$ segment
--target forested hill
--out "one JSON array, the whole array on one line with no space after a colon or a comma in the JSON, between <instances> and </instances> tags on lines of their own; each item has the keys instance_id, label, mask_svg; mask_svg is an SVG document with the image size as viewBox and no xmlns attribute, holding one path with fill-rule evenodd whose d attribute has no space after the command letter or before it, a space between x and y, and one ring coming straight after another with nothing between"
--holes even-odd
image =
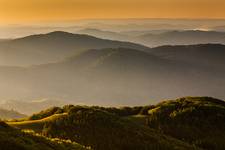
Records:
<instances>
[{"instance_id":1,"label":"forested hill","mask_svg":"<svg viewBox=\"0 0 225 150\"><path fill-rule=\"evenodd\" d=\"M185 97L174 100L167 100L155 105L132 107L127 107L115 108L111 107L85 106L79 106L67 105L63 107L53 107L35 114L27 118L27 119L16 122L8 122L8 125L22 129L29 129L49 137L55 137L74 141L97 150L122 150L126 149L133 150L162 150L166 149L171 150L201 149L206 150L224 150L225 146L225 101L208 97Z\"/></svg>"}]
</instances>

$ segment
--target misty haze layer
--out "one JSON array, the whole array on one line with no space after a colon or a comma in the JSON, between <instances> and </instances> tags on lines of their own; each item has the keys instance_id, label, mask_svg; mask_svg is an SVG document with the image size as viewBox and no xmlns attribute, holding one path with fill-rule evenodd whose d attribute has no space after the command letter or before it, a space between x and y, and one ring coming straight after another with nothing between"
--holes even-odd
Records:
<instances>
[{"instance_id":1,"label":"misty haze layer","mask_svg":"<svg viewBox=\"0 0 225 150\"><path fill-rule=\"evenodd\" d=\"M126 36L129 35L143 35L149 33L156 33L164 31L172 31L176 30L180 31L189 30L214 31L223 32L225 31L225 19L83 19L85 20L64 21L54 22L50 22L31 24L9 25L0 25L0 39L8 39L22 37L34 34L46 33L56 31L64 31L74 33L80 32L87 33L91 35L94 34L98 36L104 37L106 34L108 37L108 33L98 33L96 34L91 31L85 29L95 29L98 31L103 31L116 32L116 34L121 33ZM128 39L123 37L123 40L130 40ZM119 40L118 35L116 40Z\"/></svg>"},{"instance_id":2,"label":"misty haze layer","mask_svg":"<svg viewBox=\"0 0 225 150\"><path fill-rule=\"evenodd\" d=\"M198 96L206 95L225 99L224 93L225 85L224 77L225 73L224 67L225 63L225 46L217 44L208 44L184 46L166 46L154 48L150 48L133 43L104 40L85 35L80 35L63 32L54 32L48 34L31 36L23 38L5 41L0 42L0 51L2 59L0 70L0 83L1 99L22 99L27 100L44 98L68 100L72 103L78 103L100 105L135 105L148 104L156 101L160 99L193 95ZM21 66L15 67L16 64Z\"/></svg>"}]
</instances>

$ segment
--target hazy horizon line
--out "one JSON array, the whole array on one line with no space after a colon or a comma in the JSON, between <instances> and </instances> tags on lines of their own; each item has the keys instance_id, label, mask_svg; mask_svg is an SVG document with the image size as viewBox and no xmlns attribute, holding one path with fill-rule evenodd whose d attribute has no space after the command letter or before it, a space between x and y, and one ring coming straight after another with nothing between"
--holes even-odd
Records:
<instances>
[{"instance_id":1,"label":"hazy horizon line","mask_svg":"<svg viewBox=\"0 0 225 150\"><path fill-rule=\"evenodd\" d=\"M12 23L2 24L3 26L7 25L11 26L16 25L20 26L18 25L34 24L32 25L39 24L56 23L69 23L74 22L91 21L100 21L107 20L111 21L116 20L148 20L178 20L195 21L202 21L206 20L217 21L225 21L225 18L191 18L187 17L177 18L166 18L168 17L162 18L158 17L154 18L150 18L140 17L141 18L133 17L135 18L130 17L128 18L84 18L72 19L68 19L62 20L64 19L54 20L43 20L31 21L27 21L23 23Z\"/></svg>"}]
</instances>

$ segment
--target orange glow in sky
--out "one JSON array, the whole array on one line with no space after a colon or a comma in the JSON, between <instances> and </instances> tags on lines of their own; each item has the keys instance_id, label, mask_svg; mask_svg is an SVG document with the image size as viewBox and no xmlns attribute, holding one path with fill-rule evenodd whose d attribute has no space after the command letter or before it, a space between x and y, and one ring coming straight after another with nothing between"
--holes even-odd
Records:
<instances>
[{"instance_id":1,"label":"orange glow in sky","mask_svg":"<svg viewBox=\"0 0 225 150\"><path fill-rule=\"evenodd\" d=\"M0 24L19 23L33 22L44 21L52 21L81 19L100 18L225 18L225 0L0 0Z\"/></svg>"}]
</instances>

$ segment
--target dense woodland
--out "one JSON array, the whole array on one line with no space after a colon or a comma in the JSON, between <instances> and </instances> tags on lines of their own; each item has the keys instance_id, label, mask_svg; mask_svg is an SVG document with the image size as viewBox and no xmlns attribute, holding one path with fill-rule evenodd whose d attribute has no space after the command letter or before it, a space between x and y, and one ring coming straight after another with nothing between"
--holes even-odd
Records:
<instances>
[{"instance_id":1,"label":"dense woodland","mask_svg":"<svg viewBox=\"0 0 225 150\"><path fill-rule=\"evenodd\" d=\"M82 150L89 149L74 142L72 142L69 140L62 140L57 138L53 139L54 138L48 138L37 134L33 132L27 131L21 131L21 130L10 127L10 126L3 122L0 122L0 149L3 150Z\"/></svg>"},{"instance_id":2,"label":"dense woodland","mask_svg":"<svg viewBox=\"0 0 225 150\"><path fill-rule=\"evenodd\" d=\"M175 100L167 100L155 105L132 107L126 107L116 108L112 107L86 106L79 106L67 105L63 107L53 107L42 111L24 119L8 122L8 125L2 122L1 125L1 135L3 138L7 131L11 131L7 135L14 140L8 140L8 142L16 142L15 144L23 147L31 146L31 150L34 143L36 145L46 146L45 144L49 142L50 147L57 150L58 147L62 146L66 149L71 150L81 149L85 147L90 149L99 150L122 150L126 149L133 150L147 150L151 149L156 150L175 150L173 149L182 150L198 149L213 150L225 150L225 103L224 101L208 97L186 97ZM55 139L55 138L70 142L69 143L57 142L62 144L54 143L51 139ZM18 129L32 131L32 133L24 133ZM73 142L78 143L83 146L74 147ZM25 137L14 137L21 134ZM42 149L35 145L34 149ZM28 137L30 142L25 143ZM0 142L5 142L2 137ZM35 134L42 135L37 137ZM8 145L13 145L12 143Z\"/></svg>"}]
</instances>

